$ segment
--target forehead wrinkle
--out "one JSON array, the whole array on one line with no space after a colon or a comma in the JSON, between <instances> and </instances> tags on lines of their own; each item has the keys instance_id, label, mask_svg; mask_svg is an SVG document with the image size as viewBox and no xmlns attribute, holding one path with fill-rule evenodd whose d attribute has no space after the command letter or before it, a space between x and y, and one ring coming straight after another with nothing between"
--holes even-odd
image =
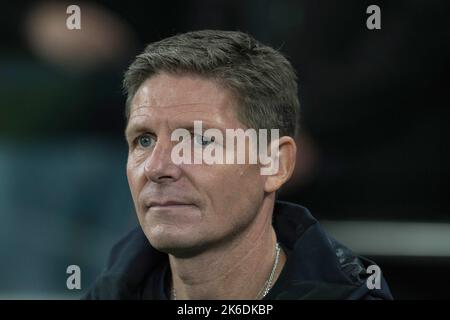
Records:
<instances>
[{"instance_id":1,"label":"forehead wrinkle","mask_svg":"<svg viewBox=\"0 0 450 320\"><path fill-rule=\"evenodd\" d=\"M151 114L133 114L132 116L131 114L127 124L127 130L130 126L130 124L133 126L141 125L145 120L139 120L141 119L136 120L136 118L151 118Z\"/></svg>"},{"instance_id":2,"label":"forehead wrinkle","mask_svg":"<svg viewBox=\"0 0 450 320\"><path fill-rule=\"evenodd\" d=\"M166 108L172 109L164 111L166 107L162 108L158 107L146 106L141 106L133 110L133 111L130 115L130 120L137 116L150 116L161 115L161 113L166 113L170 119L174 119L187 114L199 114L198 118L193 120L200 120L207 121L211 120L211 115L218 124L223 124L225 120L221 119L220 111L213 108L208 108L206 111L204 107L200 107L200 105L204 105L199 103L192 104L186 104L168 107ZM198 106L198 108L184 108L181 110L175 110L176 112L173 116L169 113L175 108L181 108L187 106Z\"/></svg>"},{"instance_id":3,"label":"forehead wrinkle","mask_svg":"<svg viewBox=\"0 0 450 320\"><path fill-rule=\"evenodd\" d=\"M204 105L209 103L203 102L199 102L197 103L180 103L172 105L157 105L159 106L151 105L143 105L136 107L135 108L131 107L131 111L130 113L134 112L143 108L153 109L170 108L176 108L186 106Z\"/></svg>"}]
</instances>

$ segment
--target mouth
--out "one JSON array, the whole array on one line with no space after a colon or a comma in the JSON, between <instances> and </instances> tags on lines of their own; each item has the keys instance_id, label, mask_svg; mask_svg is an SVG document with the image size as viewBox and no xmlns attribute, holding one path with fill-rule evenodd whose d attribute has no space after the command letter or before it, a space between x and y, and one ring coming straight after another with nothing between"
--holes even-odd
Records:
<instances>
[{"instance_id":1,"label":"mouth","mask_svg":"<svg viewBox=\"0 0 450 320\"><path fill-rule=\"evenodd\" d=\"M150 202L147 206L148 209L177 209L194 206L192 203L177 201L169 200L171 201L154 201Z\"/></svg>"}]
</instances>

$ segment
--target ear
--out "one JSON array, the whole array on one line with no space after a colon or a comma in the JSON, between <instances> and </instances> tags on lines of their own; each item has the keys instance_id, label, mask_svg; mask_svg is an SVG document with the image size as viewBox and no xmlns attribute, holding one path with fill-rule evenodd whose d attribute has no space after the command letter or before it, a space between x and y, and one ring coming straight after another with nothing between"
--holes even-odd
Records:
<instances>
[{"instance_id":1,"label":"ear","mask_svg":"<svg viewBox=\"0 0 450 320\"><path fill-rule=\"evenodd\" d=\"M270 175L267 175L264 185L264 192L271 193L277 191L281 186L289 180L292 175L294 171L296 160L296 155L297 149L295 141L292 137L287 136L283 136L278 139L278 149L276 146L277 144L275 140L271 142L270 148L271 152L272 162L278 161L278 169L273 171Z\"/></svg>"}]
</instances>

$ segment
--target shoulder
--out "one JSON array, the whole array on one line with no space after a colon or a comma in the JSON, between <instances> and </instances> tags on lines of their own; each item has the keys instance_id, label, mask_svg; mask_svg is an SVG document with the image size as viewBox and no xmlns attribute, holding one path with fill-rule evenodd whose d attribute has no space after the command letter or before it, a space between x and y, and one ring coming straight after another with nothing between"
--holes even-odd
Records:
<instances>
[{"instance_id":1,"label":"shoulder","mask_svg":"<svg viewBox=\"0 0 450 320\"><path fill-rule=\"evenodd\" d=\"M138 296L148 274L159 261L163 258L162 254L158 252L151 246L141 228L137 226L127 234L114 245L110 252L107 264L87 293L83 299L134 299Z\"/></svg>"}]
</instances>

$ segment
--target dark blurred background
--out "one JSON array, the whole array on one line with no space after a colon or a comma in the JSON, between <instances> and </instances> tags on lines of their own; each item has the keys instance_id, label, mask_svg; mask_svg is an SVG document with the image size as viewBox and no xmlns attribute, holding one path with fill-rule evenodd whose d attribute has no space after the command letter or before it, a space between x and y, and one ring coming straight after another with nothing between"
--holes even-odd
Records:
<instances>
[{"instance_id":1,"label":"dark blurred background","mask_svg":"<svg viewBox=\"0 0 450 320\"><path fill-rule=\"evenodd\" d=\"M178 33L201 29L243 30L287 55L298 72L302 113L299 164L294 178L284 189L280 198L306 205L336 238L356 251L375 260L380 265L396 299L450 298L446 285L450 284L450 204L448 200L449 154L446 139L450 134L448 100L450 39L447 1L266 1L262 0L172 1L108 1L5 3L1 5L0 42L0 299L70 299L80 297L104 266L109 249L123 235L137 223L125 175L127 149L124 137L124 97L121 91L122 73L147 43ZM82 271L82 290L67 290L66 285L66 266L78 264ZM66 7L75 3L81 8L81 30L68 30ZM366 9L371 3L381 7L381 30L368 30Z\"/></svg>"}]
</instances>

